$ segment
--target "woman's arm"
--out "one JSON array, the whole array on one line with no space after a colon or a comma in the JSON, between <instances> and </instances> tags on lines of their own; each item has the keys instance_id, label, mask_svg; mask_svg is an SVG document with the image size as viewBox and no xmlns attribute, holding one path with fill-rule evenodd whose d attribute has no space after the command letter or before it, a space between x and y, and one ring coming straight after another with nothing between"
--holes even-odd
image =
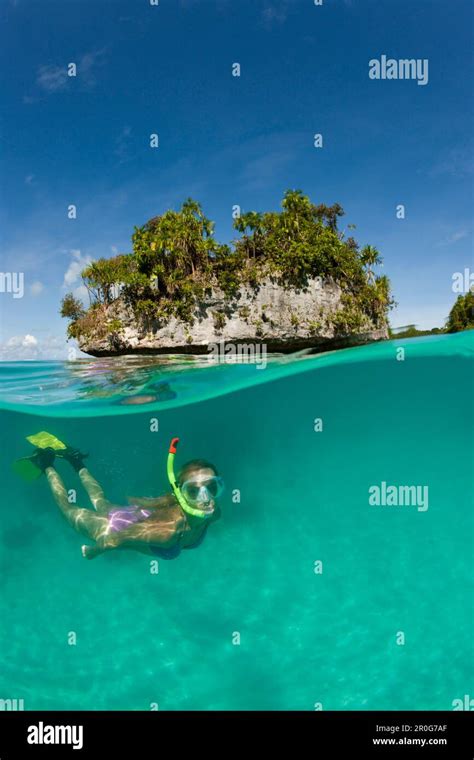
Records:
<instances>
[{"instance_id":1,"label":"woman's arm","mask_svg":"<svg viewBox=\"0 0 474 760\"><path fill-rule=\"evenodd\" d=\"M147 509L155 509L166 508L172 506L176 503L174 498L171 494L167 494L159 497L128 497L128 503L131 505L135 505Z\"/></svg>"}]
</instances>

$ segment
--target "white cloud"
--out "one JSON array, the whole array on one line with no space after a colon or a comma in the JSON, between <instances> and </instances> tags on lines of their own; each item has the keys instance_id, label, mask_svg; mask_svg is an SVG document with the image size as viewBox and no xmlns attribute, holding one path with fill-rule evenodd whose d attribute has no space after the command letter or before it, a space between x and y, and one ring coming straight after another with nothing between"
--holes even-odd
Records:
<instances>
[{"instance_id":1,"label":"white cloud","mask_svg":"<svg viewBox=\"0 0 474 760\"><path fill-rule=\"evenodd\" d=\"M98 50L86 53L80 58L78 69L78 76L80 75L82 84L91 89L96 83L96 78L95 73L97 68L104 63L105 48L103 48Z\"/></svg>"},{"instance_id":2,"label":"white cloud","mask_svg":"<svg viewBox=\"0 0 474 760\"><path fill-rule=\"evenodd\" d=\"M73 286L80 280L81 272L92 260L89 256L82 256L81 251L72 249L70 252L72 257L67 270L64 275L63 286L65 288L69 288Z\"/></svg>"},{"instance_id":3,"label":"white cloud","mask_svg":"<svg viewBox=\"0 0 474 760\"><path fill-rule=\"evenodd\" d=\"M8 340L7 345L8 347L17 348L15 347L32 348L36 348L38 344L37 340L34 335L28 334L22 336L13 336Z\"/></svg>"},{"instance_id":4,"label":"white cloud","mask_svg":"<svg viewBox=\"0 0 474 760\"><path fill-rule=\"evenodd\" d=\"M29 288L30 292L31 295L36 296L40 294L44 289L44 285L39 281L36 281L31 284Z\"/></svg>"},{"instance_id":5,"label":"white cloud","mask_svg":"<svg viewBox=\"0 0 474 760\"><path fill-rule=\"evenodd\" d=\"M37 84L48 93L53 93L66 89L68 79L67 66L43 65L38 68Z\"/></svg>"},{"instance_id":6,"label":"white cloud","mask_svg":"<svg viewBox=\"0 0 474 760\"><path fill-rule=\"evenodd\" d=\"M96 83L95 71L98 66L103 63L104 49L88 52L84 54L76 61L67 61L61 65L49 64L40 66L37 75L37 83L39 87L48 93L55 93L65 90L68 84L68 79L77 79L80 86L90 89L93 88ZM68 63L77 63L77 72L76 77L68 77Z\"/></svg>"},{"instance_id":7,"label":"white cloud","mask_svg":"<svg viewBox=\"0 0 474 760\"><path fill-rule=\"evenodd\" d=\"M35 176L34 174L30 174L25 177L25 184L30 185L32 185L35 178Z\"/></svg>"},{"instance_id":8,"label":"white cloud","mask_svg":"<svg viewBox=\"0 0 474 760\"><path fill-rule=\"evenodd\" d=\"M450 245L459 241L467 237L469 233L464 229L456 231L449 235L438 243L439 246L443 246Z\"/></svg>"},{"instance_id":9,"label":"white cloud","mask_svg":"<svg viewBox=\"0 0 474 760\"><path fill-rule=\"evenodd\" d=\"M38 340L32 335L28 334L23 337L22 343L21 345L26 348L35 347L35 349L38 345Z\"/></svg>"},{"instance_id":10,"label":"white cloud","mask_svg":"<svg viewBox=\"0 0 474 760\"><path fill-rule=\"evenodd\" d=\"M68 352L72 349L67 344L64 338L56 335L46 335L42 339L30 334L25 335L16 335L12 336L4 343L0 343L0 361L5 361L60 360L68 360Z\"/></svg>"},{"instance_id":11,"label":"white cloud","mask_svg":"<svg viewBox=\"0 0 474 760\"><path fill-rule=\"evenodd\" d=\"M450 237L450 242L456 242L461 239L467 237L467 231L463 230L456 232Z\"/></svg>"},{"instance_id":12,"label":"white cloud","mask_svg":"<svg viewBox=\"0 0 474 760\"><path fill-rule=\"evenodd\" d=\"M7 360L32 360L38 358L38 342L36 337L30 334L18 335L10 337L5 344L0 344L0 359L4 361Z\"/></svg>"}]
</instances>

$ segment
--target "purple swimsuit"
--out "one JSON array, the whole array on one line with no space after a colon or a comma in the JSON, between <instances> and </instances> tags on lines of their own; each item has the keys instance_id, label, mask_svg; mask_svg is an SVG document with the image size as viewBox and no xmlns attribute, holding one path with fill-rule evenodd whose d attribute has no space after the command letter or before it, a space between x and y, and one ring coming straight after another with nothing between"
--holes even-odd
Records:
<instances>
[{"instance_id":1,"label":"purple swimsuit","mask_svg":"<svg viewBox=\"0 0 474 760\"><path fill-rule=\"evenodd\" d=\"M127 507L117 507L110 510L108 514L110 532L114 533L123 530L136 523L144 521L152 514L151 511L147 510L136 505L131 505Z\"/></svg>"}]
</instances>

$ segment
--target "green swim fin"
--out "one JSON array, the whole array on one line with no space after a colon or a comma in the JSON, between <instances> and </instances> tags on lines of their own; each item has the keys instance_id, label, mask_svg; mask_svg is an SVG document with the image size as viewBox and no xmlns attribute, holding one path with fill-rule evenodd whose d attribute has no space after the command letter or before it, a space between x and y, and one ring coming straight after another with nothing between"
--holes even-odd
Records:
<instances>
[{"instance_id":1,"label":"green swim fin","mask_svg":"<svg viewBox=\"0 0 474 760\"><path fill-rule=\"evenodd\" d=\"M43 431L42 432L26 437L26 440L30 442L34 446L41 449L50 448L56 451L59 451L67 449L67 446L55 436L47 432Z\"/></svg>"},{"instance_id":2,"label":"green swim fin","mask_svg":"<svg viewBox=\"0 0 474 760\"><path fill-rule=\"evenodd\" d=\"M39 478L42 474L42 470L37 465L32 457L25 457L15 461L12 466L13 471L23 479L26 481L31 482Z\"/></svg>"}]
</instances>

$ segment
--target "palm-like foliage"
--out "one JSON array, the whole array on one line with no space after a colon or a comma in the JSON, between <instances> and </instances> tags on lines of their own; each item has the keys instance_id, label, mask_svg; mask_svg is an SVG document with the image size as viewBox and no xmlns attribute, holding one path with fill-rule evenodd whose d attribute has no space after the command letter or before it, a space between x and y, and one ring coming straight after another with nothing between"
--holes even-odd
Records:
<instances>
[{"instance_id":1,"label":"palm-like foliage","mask_svg":"<svg viewBox=\"0 0 474 760\"><path fill-rule=\"evenodd\" d=\"M382 264L382 259L377 249L374 246L368 245L361 249L360 255L361 261L366 271L367 279L369 283L373 284L375 281L375 274L373 267Z\"/></svg>"},{"instance_id":2,"label":"palm-like foliage","mask_svg":"<svg viewBox=\"0 0 474 760\"><path fill-rule=\"evenodd\" d=\"M161 216L152 219L140 228L136 228L133 237L134 254L137 260L139 271L146 275L155 276L159 293L172 292L181 279L190 276L194 277L209 270L210 258L217 247L213 238L213 223L204 216L200 204L189 198L178 212L170 210Z\"/></svg>"},{"instance_id":3,"label":"palm-like foliage","mask_svg":"<svg viewBox=\"0 0 474 760\"><path fill-rule=\"evenodd\" d=\"M81 273L84 284L91 295L93 301L106 304L110 304L114 297L116 286L127 282L135 270L135 263L132 256L128 254L121 254L114 257L107 259L102 258L89 264Z\"/></svg>"}]
</instances>

